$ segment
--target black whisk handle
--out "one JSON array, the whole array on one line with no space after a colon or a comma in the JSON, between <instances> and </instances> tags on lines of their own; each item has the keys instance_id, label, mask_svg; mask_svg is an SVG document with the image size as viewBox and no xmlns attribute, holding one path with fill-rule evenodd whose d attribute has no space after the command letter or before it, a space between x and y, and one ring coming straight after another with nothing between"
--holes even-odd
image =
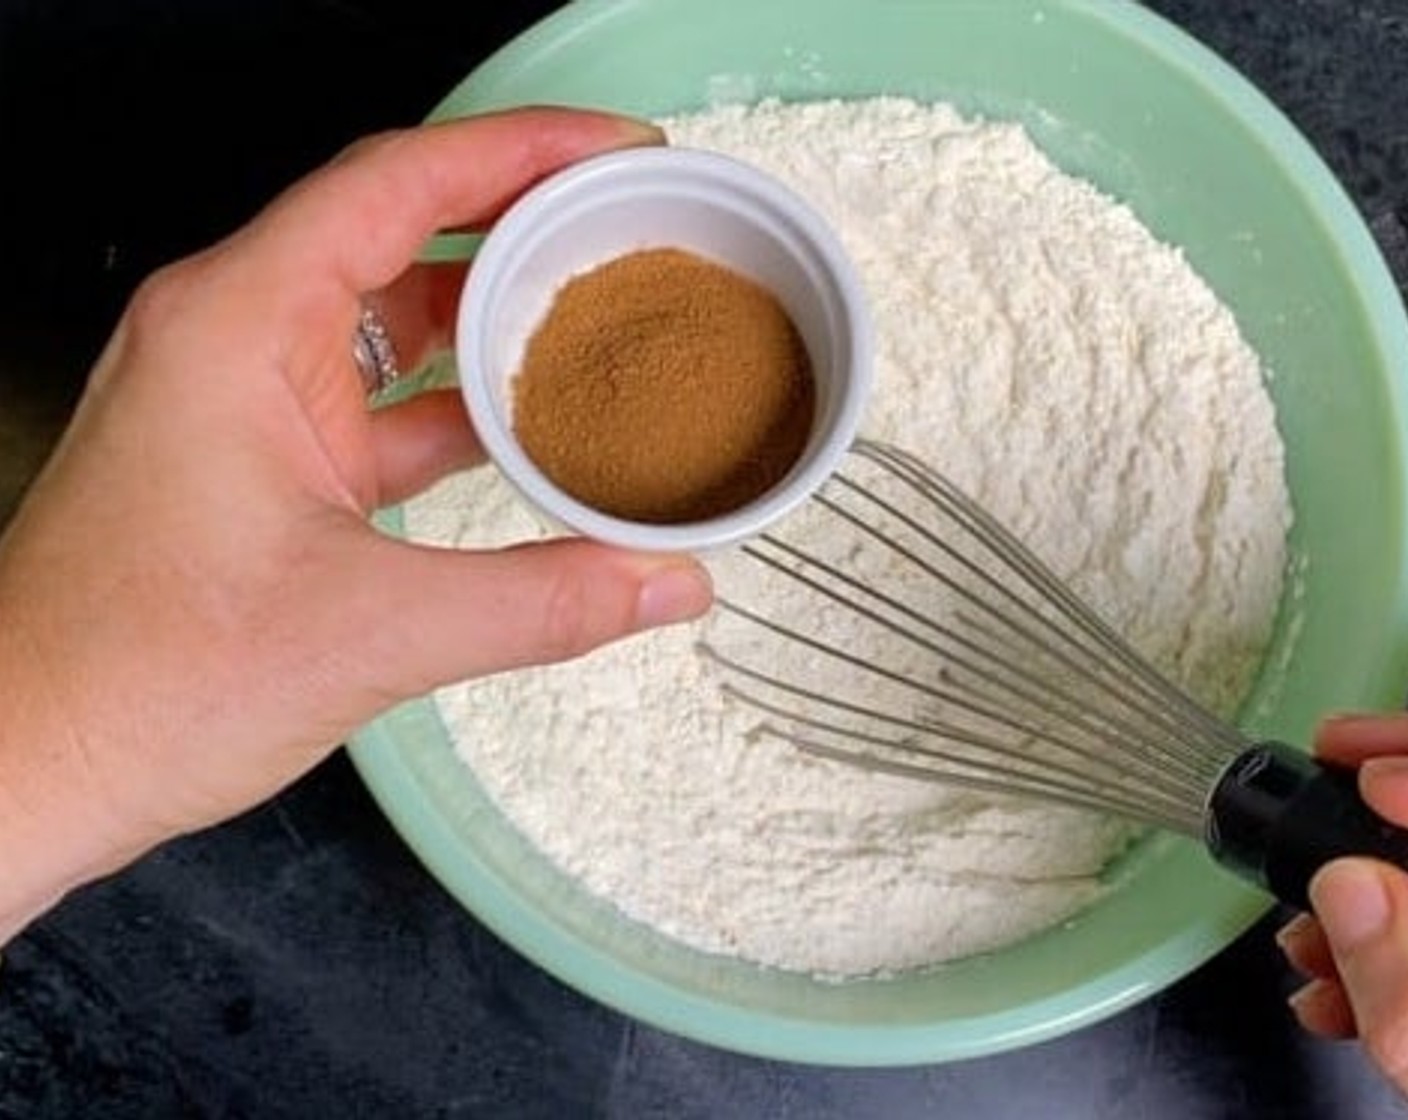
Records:
<instances>
[{"instance_id":1,"label":"black whisk handle","mask_svg":"<svg viewBox=\"0 0 1408 1120\"><path fill-rule=\"evenodd\" d=\"M1355 770L1321 763L1281 743L1261 743L1243 752L1224 770L1211 795L1205 821L1206 846L1218 861L1273 893L1280 900L1299 909L1309 909L1308 884L1319 867L1336 858L1350 855L1375 857L1408 870L1408 831L1381 818L1360 798Z\"/></svg>"}]
</instances>

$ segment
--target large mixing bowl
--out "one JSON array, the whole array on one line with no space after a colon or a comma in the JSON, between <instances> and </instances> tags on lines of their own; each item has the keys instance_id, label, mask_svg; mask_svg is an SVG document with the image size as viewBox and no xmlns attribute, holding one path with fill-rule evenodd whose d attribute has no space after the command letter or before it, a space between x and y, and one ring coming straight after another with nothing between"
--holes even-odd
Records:
<instances>
[{"instance_id":1,"label":"large mixing bowl","mask_svg":"<svg viewBox=\"0 0 1408 1120\"><path fill-rule=\"evenodd\" d=\"M649 115L701 107L714 98L861 96L892 93L950 101L972 113L1020 120L1057 163L1128 203L1161 238L1178 245L1229 306L1270 369L1296 514L1293 546L1298 563L1269 658L1243 720L1256 731L1306 742L1319 712L1399 702L1408 665L1408 589L1405 585L1404 432L1408 337L1397 292L1352 206L1310 147L1246 81L1176 29L1130 3L1088 2L885 0L624 0L574 3L500 51L452 92L435 113L438 118L533 101L602 106ZM695 952L626 919L554 868L516 833L455 756L432 703L423 700L396 711L355 737L354 761L392 822L449 891L503 938L570 985L651 1024L736 1050L824 1063L889 1064L947 1060L1024 1045L1095 1021L1177 980L1223 947L1265 910L1266 900L1216 869L1195 843L1156 835L1112 869L1109 895L1070 922L1004 950L921 973L835 984Z\"/></svg>"}]
</instances>

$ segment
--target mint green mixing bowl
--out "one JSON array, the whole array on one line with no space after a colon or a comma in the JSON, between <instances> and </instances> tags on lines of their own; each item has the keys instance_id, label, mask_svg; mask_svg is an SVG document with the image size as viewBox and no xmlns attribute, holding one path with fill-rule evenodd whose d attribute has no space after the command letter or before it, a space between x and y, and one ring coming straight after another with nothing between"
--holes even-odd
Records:
<instances>
[{"instance_id":1,"label":"mint green mixing bowl","mask_svg":"<svg viewBox=\"0 0 1408 1120\"><path fill-rule=\"evenodd\" d=\"M1132 4L1105 2L879 0L579 0L503 49L452 91L433 114L439 118L532 101L601 106L648 116L704 106L713 97L858 97L887 93L950 101L971 113L1019 120L1061 166L1126 201L1155 233L1178 246L1227 303L1269 367L1296 511L1293 547L1303 567L1291 582L1274 646L1243 720L1257 732L1307 743L1319 712L1400 703L1408 666L1408 589L1405 585L1404 431L1408 337L1398 293L1352 205L1306 142L1244 79L1175 28ZM1109 895L1068 923L1012 947L922 973L835 984L695 952L627 920L555 869L512 829L454 755L430 701L399 709L355 737L352 758L389 818L447 889L504 939L570 985L651 1024L737 1051L832 1064L895 1064L948 1060L1021 1046L1087 1025L1168 985L1216 953L1265 910L1266 900L1214 867L1197 844L1156 835L1112 869Z\"/></svg>"}]
</instances>

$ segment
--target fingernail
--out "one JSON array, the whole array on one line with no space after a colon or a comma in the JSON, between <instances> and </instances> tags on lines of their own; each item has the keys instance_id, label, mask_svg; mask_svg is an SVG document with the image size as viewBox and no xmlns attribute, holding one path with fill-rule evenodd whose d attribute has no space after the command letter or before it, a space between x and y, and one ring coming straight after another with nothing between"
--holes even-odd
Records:
<instances>
[{"instance_id":1,"label":"fingernail","mask_svg":"<svg viewBox=\"0 0 1408 1120\"><path fill-rule=\"evenodd\" d=\"M1370 862L1357 859L1342 859L1329 864L1317 872L1310 885L1310 898L1326 934L1336 951L1352 950L1382 933L1388 926L1391 914L1391 903L1380 876Z\"/></svg>"},{"instance_id":2,"label":"fingernail","mask_svg":"<svg viewBox=\"0 0 1408 1120\"><path fill-rule=\"evenodd\" d=\"M1315 920L1309 914L1299 913L1283 926L1275 935L1276 943L1284 952L1291 946L1306 935L1313 928Z\"/></svg>"},{"instance_id":3,"label":"fingernail","mask_svg":"<svg viewBox=\"0 0 1408 1120\"><path fill-rule=\"evenodd\" d=\"M1327 985L1325 981L1317 978L1304 984L1287 998L1287 1003L1291 1009L1299 1015L1305 1008L1318 1002L1324 997Z\"/></svg>"},{"instance_id":4,"label":"fingernail","mask_svg":"<svg viewBox=\"0 0 1408 1120\"><path fill-rule=\"evenodd\" d=\"M667 142L665 131L649 120L628 116L617 116L629 139L633 142L641 145L662 144Z\"/></svg>"},{"instance_id":5,"label":"fingernail","mask_svg":"<svg viewBox=\"0 0 1408 1120\"><path fill-rule=\"evenodd\" d=\"M643 629L679 622L697 617L707 611L712 603L713 593L711 580L703 567L693 563L678 563L659 568L648 576L640 591L637 607L636 624Z\"/></svg>"},{"instance_id":6,"label":"fingernail","mask_svg":"<svg viewBox=\"0 0 1408 1120\"><path fill-rule=\"evenodd\" d=\"M1350 1007L1344 990L1338 981L1321 978L1312 980L1288 997L1287 1002L1294 1016L1303 1028L1315 1035L1329 1039L1345 1039L1354 1037L1356 1033L1353 1011Z\"/></svg>"},{"instance_id":7,"label":"fingernail","mask_svg":"<svg viewBox=\"0 0 1408 1120\"><path fill-rule=\"evenodd\" d=\"M1362 773L1374 780L1402 781L1408 778L1408 756L1382 756L1365 760L1361 766Z\"/></svg>"}]
</instances>

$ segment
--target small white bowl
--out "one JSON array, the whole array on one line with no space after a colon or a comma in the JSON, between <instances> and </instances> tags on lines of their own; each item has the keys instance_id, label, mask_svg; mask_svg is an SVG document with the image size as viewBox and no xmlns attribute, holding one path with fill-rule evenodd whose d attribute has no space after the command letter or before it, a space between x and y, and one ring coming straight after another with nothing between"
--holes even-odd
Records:
<instances>
[{"instance_id":1,"label":"small white bowl","mask_svg":"<svg viewBox=\"0 0 1408 1120\"><path fill-rule=\"evenodd\" d=\"M766 174L730 158L692 149L650 148L611 153L578 163L535 186L507 211L484 240L470 270L459 305L456 350L461 385L472 421L489 458L530 503L554 522L580 534L617 545L654 551L697 551L723 547L760 532L809 497L835 469L856 434L871 387L873 344L869 317L858 276L833 231L807 202ZM564 282L606 261L636 250L676 247L729 267L770 289L790 315L807 348L816 384L816 409L811 436L796 464L775 487L738 509L705 521L649 525L611 516L577 500L549 479L524 452L513 431L512 386L528 339Z\"/></svg>"}]
</instances>

